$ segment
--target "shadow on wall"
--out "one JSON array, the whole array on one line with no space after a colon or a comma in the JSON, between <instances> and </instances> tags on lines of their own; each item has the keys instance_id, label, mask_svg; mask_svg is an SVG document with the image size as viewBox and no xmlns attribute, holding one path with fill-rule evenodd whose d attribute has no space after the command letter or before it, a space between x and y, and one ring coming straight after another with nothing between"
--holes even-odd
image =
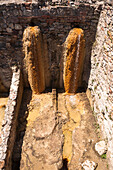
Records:
<instances>
[{"instance_id":1,"label":"shadow on wall","mask_svg":"<svg viewBox=\"0 0 113 170\"><path fill-rule=\"evenodd\" d=\"M62 13L58 15L58 13L60 9L60 7L54 9L54 15L52 11L50 9L50 13L46 13L46 21L43 17L43 14L41 10L41 18L34 16L31 20L27 25L34 26L39 26L47 45L46 49L47 51L46 56L48 59L48 69L50 74L47 79L48 81L46 87L52 87L53 82L50 80L54 80L59 83L58 84L56 83L59 89L60 88L64 88L63 79L63 50L64 43L66 40L71 29L76 28L80 28L84 30L85 46L85 56L83 69L82 76L82 81L81 85L78 89L78 93L80 90L81 92L86 90L88 85L89 75L90 77L91 63L91 53L93 44L95 41L96 34L98 22L101 10L101 6L98 6L97 10L95 7L91 6L86 6L82 4L76 9L72 8L68 9L68 14L70 11L69 17L66 12L66 7L62 9Z\"/></svg>"},{"instance_id":2,"label":"shadow on wall","mask_svg":"<svg viewBox=\"0 0 113 170\"><path fill-rule=\"evenodd\" d=\"M19 170L21 157L22 146L23 144L23 139L25 134L27 122L27 118L29 113L28 108L28 104L30 103L32 96L32 91L26 88L27 89L24 89L23 97L22 100L20 109L18 119L18 124L16 134L16 139L13 150L12 161L12 170L16 170L15 169Z\"/></svg>"},{"instance_id":3,"label":"shadow on wall","mask_svg":"<svg viewBox=\"0 0 113 170\"><path fill-rule=\"evenodd\" d=\"M92 6L93 7L89 6L91 7L85 7L85 9L89 9L84 17L86 17L85 21L83 22L81 21L77 23L71 23L72 28L76 27L77 28L82 28L84 30L85 46L85 56L83 69L82 76L82 83L80 87L78 88L77 92L82 92L87 90L89 78L90 77L91 65L91 59L92 47L96 39L96 35L98 23L100 15L102 8L102 6L100 5L97 10ZM82 8L84 6L82 5L78 8Z\"/></svg>"}]
</instances>

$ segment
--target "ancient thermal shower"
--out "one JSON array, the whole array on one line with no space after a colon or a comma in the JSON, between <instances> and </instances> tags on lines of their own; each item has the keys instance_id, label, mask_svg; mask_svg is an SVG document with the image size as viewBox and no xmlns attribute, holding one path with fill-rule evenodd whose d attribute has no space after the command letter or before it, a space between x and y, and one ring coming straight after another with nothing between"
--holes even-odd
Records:
<instances>
[{"instance_id":1,"label":"ancient thermal shower","mask_svg":"<svg viewBox=\"0 0 113 170\"><path fill-rule=\"evenodd\" d=\"M44 57L44 53L45 53L43 36L39 27L35 26L36 27L28 27L24 32L23 41L23 45L25 53L25 60L26 70L28 74L28 78L30 85L30 86L34 93L40 93L44 91L46 87L45 76L46 78L46 72L44 69L45 65L49 65L48 61L47 60L45 64ZM63 76L64 88L66 93L76 93L77 89L81 86L81 79L83 67L85 51L85 43L83 30L78 28L73 28L70 32L64 43L64 51L62 55L64 55L64 59L63 64L64 64L63 69ZM54 85L51 86L54 88Z\"/></svg>"}]
</instances>

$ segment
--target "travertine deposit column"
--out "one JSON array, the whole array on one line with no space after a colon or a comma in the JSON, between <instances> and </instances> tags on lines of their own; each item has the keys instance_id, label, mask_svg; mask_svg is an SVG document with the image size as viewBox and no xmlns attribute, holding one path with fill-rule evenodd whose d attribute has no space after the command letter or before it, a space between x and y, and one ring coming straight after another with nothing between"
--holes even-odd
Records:
<instances>
[{"instance_id":1,"label":"travertine deposit column","mask_svg":"<svg viewBox=\"0 0 113 170\"><path fill-rule=\"evenodd\" d=\"M44 60L42 52L43 52L42 46L42 42L43 43L41 34L40 30L38 26L34 26L36 27L29 27L25 29L23 36L23 44L25 55L25 63L28 74L28 80L32 90L35 93L40 93L44 91L45 90L45 86L44 69Z\"/></svg>"},{"instance_id":2,"label":"travertine deposit column","mask_svg":"<svg viewBox=\"0 0 113 170\"><path fill-rule=\"evenodd\" d=\"M70 31L68 36L65 42L64 47L65 45L64 58L64 86L66 93L76 93L76 92L78 88L81 84L81 78L83 66L84 59L85 47L85 43L83 30L78 28L75 28Z\"/></svg>"}]
</instances>

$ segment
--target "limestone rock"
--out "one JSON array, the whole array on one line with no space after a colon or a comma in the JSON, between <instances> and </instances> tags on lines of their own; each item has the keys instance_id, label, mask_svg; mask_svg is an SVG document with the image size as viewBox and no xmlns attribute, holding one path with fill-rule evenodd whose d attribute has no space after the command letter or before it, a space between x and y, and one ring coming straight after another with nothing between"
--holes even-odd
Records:
<instances>
[{"instance_id":1,"label":"limestone rock","mask_svg":"<svg viewBox=\"0 0 113 170\"><path fill-rule=\"evenodd\" d=\"M83 67L84 57L85 42L84 38L84 34L82 29L75 28L70 31L65 43L64 62L64 87L66 92L69 93L74 93L78 90L77 89L81 84L81 76Z\"/></svg>"},{"instance_id":2,"label":"limestone rock","mask_svg":"<svg viewBox=\"0 0 113 170\"><path fill-rule=\"evenodd\" d=\"M106 154L107 148L105 141L99 141L99 142L95 144L95 149L98 153L100 156L104 154L105 152Z\"/></svg>"},{"instance_id":3,"label":"limestone rock","mask_svg":"<svg viewBox=\"0 0 113 170\"><path fill-rule=\"evenodd\" d=\"M84 170L96 170L94 169L98 166L97 165L96 163L92 161L86 160L85 162L81 164Z\"/></svg>"}]
</instances>

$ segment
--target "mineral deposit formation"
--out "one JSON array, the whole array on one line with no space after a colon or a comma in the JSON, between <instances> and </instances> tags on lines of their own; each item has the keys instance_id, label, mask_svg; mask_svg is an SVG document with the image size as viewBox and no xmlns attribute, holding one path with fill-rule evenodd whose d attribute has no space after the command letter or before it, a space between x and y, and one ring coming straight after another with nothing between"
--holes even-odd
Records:
<instances>
[{"instance_id":1,"label":"mineral deposit formation","mask_svg":"<svg viewBox=\"0 0 113 170\"><path fill-rule=\"evenodd\" d=\"M25 29L23 37L23 45L25 53L25 63L28 74L28 77L29 83L33 92L35 93L39 93L43 92L45 88L44 73L44 65L42 49L42 38L40 28L39 30L38 26L34 26L36 27L29 27Z\"/></svg>"},{"instance_id":2,"label":"mineral deposit formation","mask_svg":"<svg viewBox=\"0 0 113 170\"><path fill-rule=\"evenodd\" d=\"M75 28L70 31L65 43L65 51L64 74L64 85L66 93L74 93L78 90L77 89L81 84L81 75L83 68L82 70L83 66L84 56L85 43L83 30L78 28Z\"/></svg>"}]
</instances>

